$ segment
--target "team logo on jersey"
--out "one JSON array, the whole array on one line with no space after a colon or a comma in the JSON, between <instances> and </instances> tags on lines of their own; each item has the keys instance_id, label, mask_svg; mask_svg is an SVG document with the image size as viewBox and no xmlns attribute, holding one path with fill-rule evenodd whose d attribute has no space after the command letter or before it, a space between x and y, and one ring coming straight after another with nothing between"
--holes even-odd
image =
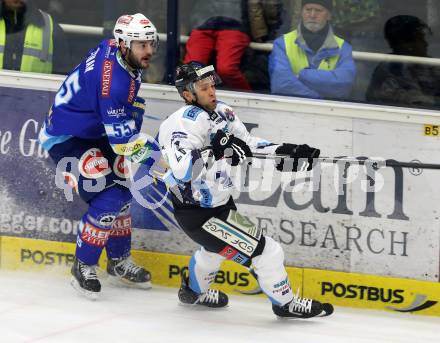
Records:
<instances>
[{"instance_id":1,"label":"team logo on jersey","mask_svg":"<svg viewBox=\"0 0 440 343\"><path fill-rule=\"evenodd\" d=\"M112 48L111 46L108 46L106 50L105 57L107 60L110 56L110 55Z\"/></svg>"},{"instance_id":2,"label":"team logo on jersey","mask_svg":"<svg viewBox=\"0 0 440 343\"><path fill-rule=\"evenodd\" d=\"M135 96L136 83L135 82L132 78L130 81L129 91L128 98L129 99L127 99L129 103L133 103Z\"/></svg>"},{"instance_id":3,"label":"team logo on jersey","mask_svg":"<svg viewBox=\"0 0 440 343\"><path fill-rule=\"evenodd\" d=\"M110 96L110 92L112 77L113 62L109 59L105 59L103 65L102 69L101 90L101 95L104 97L108 97Z\"/></svg>"},{"instance_id":4,"label":"team logo on jersey","mask_svg":"<svg viewBox=\"0 0 440 343\"><path fill-rule=\"evenodd\" d=\"M123 16L122 16L118 19L117 24L125 25L129 25L133 19L133 16L129 15L125 15Z\"/></svg>"},{"instance_id":5,"label":"team logo on jersey","mask_svg":"<svg viewBox=\"0 0 440 343\"><path fill-rule=\"evenodd\" d=\"M127 165L126 160L124 157L119 155L120 156L117 156L114 162L113 169L116 175L120 178L128 178L129 174L129 170Z\"/></svg>"},{"instance_id":6,"label":"team logo on jersey","mask_svg":"<svg viewBox=\"0 0 440 343\"><path fill-rule=\"evenodd\" d=\"M116 50L112 49L117 46L116 40L112 39L111 39L109 40L108 41L108 46L106 50L105 57L106 59L110 58L110 56L114 55Z\"/></svg>"},{"instance_id":7,"label":"team logo on jersey","mask_svg":"<svg viewBox=\"0 0 440 343\"><path fill-rule=\"evenodd\" d=\"M150 21L146 19L141 19L140 22L140 24L147 25L151 24L150 23Z\"/></svg>"},{"instance_id":8,"label":"team logo on jersey","mask_svg":"<svg viewBox=\"0 0 440 343\"><path fill-rule=\"evenodd\" d=\"M107 111L108 116L113 117L114 117L118 118L123 117L127 115L125 112L125 107L123 106L124 107L120 108L113 109L113 107L110 107Z\"/></svg>"},{"instance_id":9,"label":"team logo on jersey","mask_svg":"<svg viewBox=\"0 0 440 343\"><path fill-rule=\"evenodd\" d=\"M235 120L235 113L231 110L233 109L227 108L225 108L224 113L227 119L231 122Z\"/></svg>"},{"instance_id":10,"label":"team logo on jersey","mask_svg":"<svg viewBox=\"0 0 440 343\"><path fill-rule=\"evenodd\" d=\"M203 112L204 111L195 106L191 106L185 110L183 114L183 118L189 119L195 122L199 114Z\"/></svg>"},{"instance_id":11,"label":"team logo on jersey","mask_svg":"<svg viewBox=\"0 0 440 343\"><path fill-rule=\"evenodd\" d=\"M79 163L79 170L82 176L92 179L97 179L101 177L105 176L111 173L111 169L110 169L108 161L100 150L96 148L93 148L86 151L81 157Z\"/></svg>"},{"instance_id":12,"label":"team logo on jersey","mask_svg":"<svg viewBox=\"0 0 440 343\"><path fill-rule=\"evenodd\" d=\"M96 219L96 220L98 224L102 227L111 227L116 218L116 215L112 213L105 213L101 215Z\"/></svg>"}]
</instances>

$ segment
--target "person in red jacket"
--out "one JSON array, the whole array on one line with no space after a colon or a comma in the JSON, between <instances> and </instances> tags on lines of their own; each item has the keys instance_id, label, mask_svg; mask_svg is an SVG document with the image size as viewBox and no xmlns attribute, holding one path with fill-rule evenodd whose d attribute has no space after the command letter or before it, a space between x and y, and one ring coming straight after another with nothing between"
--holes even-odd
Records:
<instances>
[{"instance_id":1,"label":"person in red jacket","mask_svg":"<svg viewBox=\"0 0 440 343\"><path fill-rule=\"evenodd\" d=\"M193 7L197 9L197 19L195 24L195 28L191 31L190 37L186 45L186 54L183 60L184 65L193 60L203 64L209 64L212 54L216 52L216 59L215 63L217 72L226 88L250 91L251 87L240 69L241 58L250 42L250 36L246 33L246 29L243 25L241 15L242 11L241 4L241 0L227 0L211 3L204 0ZM207 19L200 25L200 16Z\"/></svg>"}]
</instances>

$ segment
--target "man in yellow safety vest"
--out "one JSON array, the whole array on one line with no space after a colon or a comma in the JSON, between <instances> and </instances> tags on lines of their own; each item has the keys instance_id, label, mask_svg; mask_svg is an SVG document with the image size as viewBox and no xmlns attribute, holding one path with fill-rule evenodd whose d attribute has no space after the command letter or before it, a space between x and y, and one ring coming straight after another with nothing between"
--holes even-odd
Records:
<instances>
[{"instance_id":1,"label":"man in yellow safety vest","mask_svg":"<svg viewBox=\"0 0 440 343\"><path fill-rule=\"evenodd\" d=\"M314 98L341 99L347 98L350 94L356 73L356 68L352 56L352 48L350 44L334 34L330 22L333 5L331 0L302 0L301 20L297 29L278 38L274 42L274 46L269 61L269 71L271 82L271 92L275 94Z\"/></svg>"},{"instance_id":2,"label":"man in yellow safety vest","mask_svg":"<svg viewBox=\"0 0 440 343\"><path fill-rule=\"evenodd\" d=\"M64 74L68 72L71 67L70 58L70 53L68 50L67 41L61 28L52 18L49 14L35 7L34 0L0 0L0 69L16 70L26 72L51 73Z\"/></svg>"}]
</instances>

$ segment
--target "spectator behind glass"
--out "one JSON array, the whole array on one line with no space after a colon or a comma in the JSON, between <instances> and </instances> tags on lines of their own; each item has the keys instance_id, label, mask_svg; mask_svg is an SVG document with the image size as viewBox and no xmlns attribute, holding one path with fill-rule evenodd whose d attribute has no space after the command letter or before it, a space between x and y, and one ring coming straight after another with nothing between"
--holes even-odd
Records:
<instances>
[{"instance_id":1,"label":"spectator behind glass","mask_svg":"<svg viewBox=\"0 0 440 343\"><path fill-rule=\"evenodd\" d=\"M332 0L333 9L331 22L334 32L338 35L349 41L355 50L368 51L377 51L377 38L381 38L382 33L378 26L382 17L382 3L378 0ZM290 20L290 27L294 29L297 27L301 19L301 1L297 0L292 0Z\"/></svg>"},{"instance_id":2,"label":"spectator behind glass","mask_svg":"<svg viewBox=\"0 0 440 343\"><path fill-rule=\"evenodd\" d=\"M276 38L278 30L282 23L282 11L283 5L281 0L242 0L242 22L253 42L262 43L272 41ZM270 81L267 67L268 63L269 52L247 48L242 59L243 73L254 91L262 91L267 92L270 87Z\"/></svg>"},{"instance_id":3,"label":"spectator behind glass","mask_svg":"<svg viewBox=\"0 0 440 343\"><path fill-rule=\"evenodd\" d=\"M243 16L242 18L243 24L249 31L252 40L259 43L263 43L275 39L276 30L281 26L282 21L281 14L283 5L281 0L242 0L243 12Z\"/></svg>"},{"instance_id":4,"label":"spectator behind glass","mask_svg":"<svg viewBox=\"0 0 440 343\"><path fill-rule=\"evenodd\" d=\"M333 0L334 8L332 21L332 25L336 33L342 36L349 41L355 50L366 51L375 51L382 46L378 46L378 38L381 38L381 8L378 0Z\"/></svg>"},{"instance_id":5,"label":"spectator behind glass","mask_svg":"<svg viewBox=\"0 0 440 343\"><path fill-rule=\"evenodd\" d=\"M58 74L66 74L71 66L70 63L70 54L64 33L59 25L53 21L52 17L47 13L36 8L33 0L0 0L1 4L0 13L0 69L18 70L25 72L53 73Z\"/></svg>"},{"instance_id":6,"label":"spectator behind glass","mask_svg":"<svg viewBox=\"0 0 440 343\"><path fill-rule=\"evenodd\" d=\"M439 68L426 65L408 63L388 62L382 62L376 68L373 74L367 93L367 101L382 104L394 105L427 106L440 106L440 72ZM391 18L386 22L384 30L385 38L388 42L392 50L392 54L399 55L405 55L423 57L428 57L428 49L427 36L433 33L426 23L414 16L404 15L400 15Z\"/></svg>"},{"instance_id":7,"label":"spectator behind glass","mask_svg":"<svg viewBox=\"0 0 440 343\"><path fill-rule=\"evenodd\" d=\"M196 61L208 65L215 51L216 57L215 63L217 73L221 77L224 86L228 88L249 91L251 87L240 69L241 58L250 42L250 38L245 29L241 21L241 0L232 0L212 1L200 0L193 3L193 17L195 20L196 26L191 32L189 39L186 45L186 54L184 58L183 63L187 64L191 61Z\"/></svg>"},{"instance_id":8,"label":"spectator behind glass","mask_svg":"<svg viewBox=\"0 0 440 343\"><path fill-rule=\"evenodd\" d=\"M271 92L275 94L315 98L345 99L349 96L355 79L356 69L352 56L352 46L334 34L330 23L332 6L332 0L302 0L302 17L297 29L276 39L269 60L269 71L271 83Z\"/></svg>"}]
</instances>

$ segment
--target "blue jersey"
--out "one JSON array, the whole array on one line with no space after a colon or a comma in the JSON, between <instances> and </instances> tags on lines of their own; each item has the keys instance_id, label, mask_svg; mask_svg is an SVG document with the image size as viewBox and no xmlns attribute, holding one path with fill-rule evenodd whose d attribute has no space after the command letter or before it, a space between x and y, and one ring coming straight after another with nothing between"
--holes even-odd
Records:
<instances>
[{"instance_id":1,"label":"blue jersey","mask_svg":"<svg viewBox=\"0 0 440 343\"><path fill-rule=\"evenodd\" d=\"M47 116L39 137L40 143L46 150L73 137L88 139L97 139L107 135L110 144L116 154L130 156L144 146L145 140L136 138L141 126L143 110L143 99L137 97L141 82L141 71L130 68L124 60L114 40L103 40L96 49L91 49L88 55L68 76L56 94L54 103Z\"/></svg>"}]
</instances>

